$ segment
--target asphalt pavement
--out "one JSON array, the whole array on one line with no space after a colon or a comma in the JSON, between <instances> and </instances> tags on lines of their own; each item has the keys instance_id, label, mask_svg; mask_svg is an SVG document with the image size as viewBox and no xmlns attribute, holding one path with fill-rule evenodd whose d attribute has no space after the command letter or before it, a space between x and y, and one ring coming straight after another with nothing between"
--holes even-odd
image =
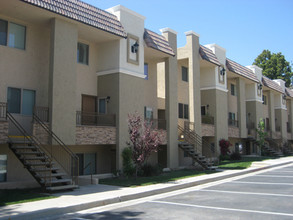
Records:
<instances>
[{"instance_id":1,"label":"asphalt pavement","mask_svg":"<svg viewBox=\"0 0 293 220\"><path fill-rule=\"evenodd\" d=\"M264 219L268 220L293 219L293 164L285 167L272 169L264 172L249 174L242 178L238 177L231 180L223 181L217 184L197 187L195 187L187 192L183 192L175 195L167 195L163 198L155 198L129 205L125 204L121 207L116 206L105 210L105 208L86 210L77 213L73 213L56 217L56 219L64 219L68 220L79 219L156 219L227 219Z\"/></svg>"}]
</instances>

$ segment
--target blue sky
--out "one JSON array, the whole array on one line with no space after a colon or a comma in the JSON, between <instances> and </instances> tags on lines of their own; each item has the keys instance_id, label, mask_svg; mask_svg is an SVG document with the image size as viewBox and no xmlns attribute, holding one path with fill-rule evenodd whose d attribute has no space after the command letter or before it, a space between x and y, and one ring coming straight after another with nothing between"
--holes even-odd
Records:
<instances>
[{"instance_id":1,"label":"blue sky","mask_svg":"<svg viewBox=\"0 0 293 220\"><path fill-rule=\"evenodd\" d=\"M168 27L173 29L178 32L178 46L181 47L185 45L185 36L184 32L192 30L200 35L200 43L204 45L206 44L215 43L223 47L227 50L227 57L245 66L251 65L256 57L265 49L267 49L274 53L281 52L290 63L293 62L293 0L192 0L110 0L82 0L101 9L106 9L120 4L146 17L145 23L145 27L159 33L161 28Z\"/></svg>"}]
</instances>

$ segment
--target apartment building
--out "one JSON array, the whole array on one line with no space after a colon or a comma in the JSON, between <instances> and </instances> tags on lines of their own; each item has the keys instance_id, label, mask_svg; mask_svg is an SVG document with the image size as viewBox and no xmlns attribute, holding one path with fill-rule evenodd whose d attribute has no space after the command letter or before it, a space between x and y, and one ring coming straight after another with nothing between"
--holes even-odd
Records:
<instances>
[{"instance_id":1,"label":"apartment building","mask_svg":"<svg viewBox=\"0 0 293 220\"><path fill-rule=\"evenodd\" d=\"M136 112L146 119L151 119L159 130L162 141L159 152L152 155L149 162L172 168L191 165L195 162L208 169L212 163L205 158L215 159L219 154L219 139L228 139L233 144L232 151L239 151L244 154L258 154L260 150L255 146L256 134L255 129L260 119L264 118L269 137L268 141L272 147L292 140L291 126L293 122L293 92L280 80L274 81L262 76L261 69L255 66L245 67L227 58L225 49L216 44L200 45L198 34L192 31L186 32L186 46L177 49L177 32L169 28L162 28L160 34L145 28L144 22L145 17L122 6L116 6L105 11L76 0L12 0L0 2L0 188L33 187L41 185L48 190L70 189L77 187L79 178L94 174L112 173L123 168L121 154L128 140L128 132L127 119L128 115Z\"/></svg>"}]
</instances>

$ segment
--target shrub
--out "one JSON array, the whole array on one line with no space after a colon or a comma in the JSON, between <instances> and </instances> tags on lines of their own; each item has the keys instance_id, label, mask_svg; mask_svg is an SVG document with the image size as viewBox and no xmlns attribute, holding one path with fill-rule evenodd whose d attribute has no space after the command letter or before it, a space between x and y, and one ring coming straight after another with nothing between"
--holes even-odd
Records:
<instances>
[{"instance_id":1,"label":"shrub","mask_svg":"<svg viewBox=\"0 0 293 220\"><path fill-rule=\"evenodd\" d=\"M230 155L230 159L233 160L241 160L241 156L239 152L234 152Z\"/></svg>"},{"instance_id":2,"label":"shrub","mask_svg":"<svg viewBox=\"0 0 293 220\"><path fill-rule=\"evenodd\" d=\"M224 156L229 154L230 153L230 149L229 148L231 145L229 141L224 139L221 139L219 142L221 152L221 156L222 155Z\"/></svg>"},{"instance_id":3,"label":"shrub","mask_svg":"<svg viewBox=\"0 0 293 220\"><path fill-rule=\"evenodd\" d=\"M230 156L228 155L220 155L219 158L220 161L229 160L230 160Z\"/></svg>"},{"instance_id":4,"label":"shrub","mask_svg":"<svg viewBox=\"0 0 293 220\"><path fill-rule=\"evenodd\" d=\"M128 177L131 176L133 176L135 172L135 168L132 161L132 151L131 147L126 147L128 148L124 148L123 152L122 150L123 167L123 174Z\"/></svg>"},{"instance_id":5,"label":"shrub","mask_svg":"<svg viewBox=\"0 0 293 220\"><path fill-rule=\"evenodd\" d=\"M142 165L141 168L138 173L140 177L141 176L152 176L157 175L159 174L161 170L158 165L153 166L153 165L146 163Z\"/></svg>"}]
</instances>

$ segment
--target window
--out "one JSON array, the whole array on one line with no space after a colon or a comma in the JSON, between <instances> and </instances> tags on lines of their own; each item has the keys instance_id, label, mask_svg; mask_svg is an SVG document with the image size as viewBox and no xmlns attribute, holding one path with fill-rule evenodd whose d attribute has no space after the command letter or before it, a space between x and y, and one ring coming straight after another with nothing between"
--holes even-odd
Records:
<instances>
[{"instance_id":1,"label":"window","mask_svg":"<svg viewBox=\"0 0 293 220\"><path fill-rule=\"evenodd\" d=\"M0 45L2 45L6 46L7 44L7 34L8 22L3 20L0 20Z\"/></svg>"},{"instance_id":2,"label":"window","mask_svg":"<svg viewBox=\"0 0 293 220\"><path fill-rule=\"evenodd\" d=\"M182 103L178 103L178 110L179 116L177 117L182 118L183 118L183 104Z\"/></svg>"},{"instance_id":3,"label":"window","mask_svg":"<svg viewBox=\"0 0 293 220\"><path fill-rule=\"evenodd\" d=\"M152 120L153 118L153 109L149 107L144 107L144 118L147 120Z\"/></svg>"},{"instance_id":4,"label":"window","mask_svg":"<svg viewBox=\"0 0 293 220\"><path fill-rule=\"evenodd\" d=\"M189 119L189 106L186 104L184 104L184 119Z\"/></svg>"},{"instance_id":5,"label":"window","mask_svg":"<svg viewBox=\"0 0 293 220\"><path fill-rule=\"evenodd\" d=\"M5 182L7 179L7 155L0 155L0 182Z\"/></svg>"},{"instance_id":6,"label":"window","mask_svg":"<svg viewBox=\"0 0 293 220\"><path fill-rule=\"evenodd\" d=\"M99 112L97 113L102 114L106 114L107 110L106 109L106 98L99 98L98 101L98 108Z\"/></svg>"},{"instance_id":7,"label":"window","mask_svg":"<svg viewBox=\"0 0 293 220\"><path fill-rule=\"evenodd\" d=\"M77 48L77 62L83 64L88 65L89 61L89 46L85 44L81 43L78 43Z\"/></svg>"},{"instance_id":8,"label":"window","mask_svg":"<svg viewBox=\"0 0 293 220\"><path fill-rule=\"evenodd\" d=\"M178 103L178 117L184 119L189 119L189 105L187 104Z\"/></svg>"},{"instance_id":9,"label":"window","mask_svg":"<svg viewBox=\"0 0 293 220\"><path fill-rule=\"evenodd\" d=\"M231 84L231 94L232 96L236 96L236 86L233 84Z\"/></svg>"},{"instance_id":10,"label":"window","mask_svg":"<svg viewBox=\"0 0 293 220\"><path fill-rule=\"evenodd\" d=\"M8 110L11 114L12 113L27 115L32 115L35 104L35 91L33 90L29 90L16 88L12 88L8 87L8 94L7 96Z\"/></svg>"},{"instance_id":11,"label":"window","mask_svg":"<svg viewBox=\"0 0 293 220\"><path fill-rule=\"evenodd\" d=\"M0 45L7 46L7 45L10 47L24 50L25 49L26 31L26 27L21 25L10 22L4 21L5 20L0 20ZM8 42L7 40L8 38Z\"/></svg>"},{"instance_id":12,"label":"window","mask_svg":"<svg viewBox=\"0 0 293 220\"><path fill-rule=\"evenodd\" d=\"M86 153L84 154L82 153L77 154L77 155L79 159L79 175L88 175L95 174L96 172L96 153Z\"/></svg>"},{"instance_id":13,"label":"window","mask_svg":"<svg viewBox=\"0 0 293 220\"><path fill-rule=\"evenodd\" d=\"M182 65L182 81L188 82L188 68L187 67L183 67Z\"/></svg>"},{"instance_id":14,"label":"window","mask_svg":"<svg viewBox=\"0 0 293 220\"><path fill-rule=\"evenodd\" d=\"M229 119L234 121L235 119L236 121L236 117L235 113L229 112Z\"/></svg>"},{"instance_id":15,"label":"window","mask_svg":"<svg viewBox=\"0 0 293 220\"><path fill-rule=\"evenodd\" d=\"M264 94L262 97L263 104L266 105L267 105L267 98Z\"/></svg>"},{"instance_id":16,"label":"window","mask_svg":"<svg viewBox=\"0 0 293 220\"><path fill-rule=\"evenodd\" d=\"M206 115L206 107L205 106L201 106L201 115Z\"/></svg>"},{"instance_id":17,"label":"window","mask_svg":"<svg viewBox=\"0 0 293 220\"><path fill-rule=\"evenodd\" d=\"M148 65L146 62L144 65L144 71L145 79L148 80Z\"/></svg>"}]
</instances>

